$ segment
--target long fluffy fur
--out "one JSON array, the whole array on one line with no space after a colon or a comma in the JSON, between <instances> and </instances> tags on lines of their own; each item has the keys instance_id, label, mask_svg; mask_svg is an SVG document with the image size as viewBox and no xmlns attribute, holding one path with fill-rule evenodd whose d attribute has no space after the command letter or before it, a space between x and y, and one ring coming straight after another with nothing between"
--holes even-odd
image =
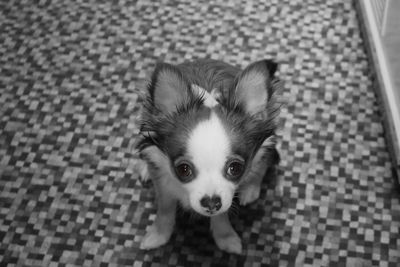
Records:
<instances>
[{"instance_id":1,"label":"long fluffy fur","mask_svg":"<svg viewBox=\"0 0 400 267\"><path fill-rule=\"evenodd\" d=\"M280 85L274 77L276 63L267 60L255 62L242 71L225 63L211 60L203 60L174 66L163 63L158 65L148 86L148 94L145 101L141 127L142 138L137 144L142 160L147 161L146 168L140 169L140 174L150 176L154 184L157 197L157 217L141 243L141 248L150 249L165 244L171 236L175 219L175 211L177 202L205 216L210 216L210 228L215 241L219 248L231 253L241 253L242 247L240 239L230 223L227 212L232 206L232 202L235 192L239 192L240 205L246 205L256 200L260 193L260 184L267 169L279 161L279 155L275 148L275 132L277 125L276 119L280 106L275 95ZM190 165L189 180L181 179L175 165L181 166L182 159ZM244 163L238 175L231 174L232 160L238 160ZM202 203L207 198L218 199L211 205Z\"/></svg>"},{"instance_id":2,"label":"long fluffy fur","mask_svg":"<svg viewBox=\"0 0 400 267\"><path fill-rule=\"evenodd\" d=\"M218 90L221 96L221 104L218 109L222 116L226 118L227 124L233 134L240 136L241 142L244 136L247 141L244 145L252 148L253 155L265 139L274 134L277 126L276 119L280 109L280 104L277 100L276 95L280 87L280 82L273 75L276 69L276 64L269 61L264 61L270 72L271 80L267 87L268 93L268 102L263 110L251 116L245 112L243 104L239 102L235 95L234 91L240 77L243 73L240 69L222 62L211 60L202 60L194 62L186 63L176 66L177 75L187 86L182 93L185 98L174 114L164 113L154 104L154 91L157 84L157 76L161 67L166 65L161 64L157 65L150 82L148 86L148 94L145 101L141 124L141 131L142 137L137 144L137 148L141 150L148 146L155 145L161 149L165 149L162 145L163 137L171 130L176 128L177 124L182 124L182 117L190 118L184 122L190 124L190 120L202 109L202 105L204 100L202 95L194 94L190 89L190 84L196 84L203 88L209 92L214 89ZM206 77L201 79L197 77Z\"/></svg>"}]
</instances>

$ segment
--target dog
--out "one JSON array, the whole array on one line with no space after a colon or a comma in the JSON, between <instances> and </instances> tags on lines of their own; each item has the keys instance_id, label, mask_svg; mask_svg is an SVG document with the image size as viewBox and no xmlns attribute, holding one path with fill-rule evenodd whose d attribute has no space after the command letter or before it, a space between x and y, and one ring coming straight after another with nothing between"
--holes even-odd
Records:
<instances>
[{"instance_id":1,"label":"dog","mask_svg":"<svg viewBox=\"0 0 400 267\"><path fill-rule=\"evenodd\" d=\"M140 171L141 180L151 179L155 189L157 204L156 219L140 243L141 249L154 249L167 243L174 229L176 207L178 203L183 207L210 218L210 229L216 244L224 252L240 254L242 250L241 240L230 223L228 213L234 197L238 196L239 204L246 205L258 199L260 194L260 185L267 170L279 163L279 155L276 149L276 116L279 110L274 87L277 64L271 60L261 60L253 63L242 70L236 67L220 61L205 59L174 65L158 62L149 82L147 95L145 99L140 130L141 136L137 146L141 159L145 162Z\"/></svg>"}]
</instances>

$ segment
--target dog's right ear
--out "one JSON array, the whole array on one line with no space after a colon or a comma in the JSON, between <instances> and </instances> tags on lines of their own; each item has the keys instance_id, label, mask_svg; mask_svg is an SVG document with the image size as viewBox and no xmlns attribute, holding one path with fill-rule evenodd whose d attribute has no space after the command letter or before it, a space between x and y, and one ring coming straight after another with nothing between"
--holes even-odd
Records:
<instances>
[{"instance_id":1,"label":"dog's right ear","mask_svg":"<svg viewBox=\"0 0 400 267\"><path fill-rule=\"evenodd\" d=\"M188 82L180 70L176 67L172 65L165 63L158 63L153 73L151 82L149 86L150 96L154 106L164 113L171 113L175 111L179 105L183 103L185 99L187 99L189 92L189 84Z\"/></svg>"}]
</instances>

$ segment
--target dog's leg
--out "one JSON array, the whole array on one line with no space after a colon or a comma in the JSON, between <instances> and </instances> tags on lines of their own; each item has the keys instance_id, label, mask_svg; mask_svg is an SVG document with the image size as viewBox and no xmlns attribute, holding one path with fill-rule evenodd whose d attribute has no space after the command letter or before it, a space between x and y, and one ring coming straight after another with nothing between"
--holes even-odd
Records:
<instances>
[{"instance_id":1,"label":"dog's leg","mask_svg":"<svg viewBox=\"0 0 400 267\"><path fill-rule=\"evenodd\" d=\"M227 212L214 216L210 218L210 226L213 237L217 245L220 249L225 251L231 253L241 254L242 248L241 240L238 235L234 230L229 220L228 213Z\"/></svg>"},{"instance_id":2,"label":"dog's leg","mask_svg":"<svg viewBox=\"0 0 400 267\"><path fill-rule=\"evenodd\" d=\"M240 205L246 205L258 199L260 194L261 184L264 176L268 168L267 163L262 160L263 156L260 150L256 155L253 162L252 167L250 172L243 183L240 187L239 195L239 199Z\"/></svg>"},{"instance_id":3,"label":"dog's leg","mask_svg":"<svg viewBox=\"0 0 400 267\"><path fill-rule=\"evenodd\" d=\"M154 185L156 193L157 201L157 214L154 222L144 237L141 243L141 249L151 249L156 248L163 245L168 242L173 231L175 222L175 214L177 201L174 197L170 195L168 191L163 190L163 179L158 179L154 181Z\"/></svg>"},{"instance_id":4,"label":"dog's leg","mask_svg":"<svg viewBox=\"0 0 400 267\"><path fill-rule=\"evenodd\" d=\"M239 199L240 205L246 205L255 201L259 198L260 195L261 185L263 178L268 168L268 167L264 162L264 165L259 167L257 170L253 171L249 174L248 181L247 181L242 185L241 186L239 194Z\"/></svg>"},{"instance_id":5,"label":"dog's leg","mask_svg":"<svg viewBox=\"0 0 400 267\"><path fill-rule=\"evenodd\" d=\"M279 161L279 156L274 147L276 143L276 139L274 135L266 139L254 157L250 172L246 178L244 179L243 183L240 187L239 194L239 200L241 205L246 205L258 199L260 194L261 184L264 177L266 173L268 168Z\"/></svg>"},{"instance_id":6,"label":"dog's leg","mask_svg":"<svg viewBox=\"0 0 400 267\"><path fill-rule=\"evenodd\" d=\"M170 175L167 171L163 170L163 166L167 166L168 163L165 157L155 146L151 146L142 151L142 155L149 163L145 167L145 171L140 174L142 175L152 179L155 190L157 205L157 214L154 222L142 240L140 248L145 249L149 249L156 248L167 243L173 231L175 220L175 213L177 201L168 188L169 179L168 178Z\"/></svg>"},{"instance_id":7,"label":"dog's leg","mask_svg":"<svg viewBox=\"0 0 400 267\"><path fill-rule=\"evenodd\" d=\"M146 161L142 159L138 159L136 162L136 164L134 167L135 172L138 173L139 177L138 176L139 180L144 187L148 187L150 183L150 179L151 180L148 168L148 165Z\"/></svg>"}]
</instances>

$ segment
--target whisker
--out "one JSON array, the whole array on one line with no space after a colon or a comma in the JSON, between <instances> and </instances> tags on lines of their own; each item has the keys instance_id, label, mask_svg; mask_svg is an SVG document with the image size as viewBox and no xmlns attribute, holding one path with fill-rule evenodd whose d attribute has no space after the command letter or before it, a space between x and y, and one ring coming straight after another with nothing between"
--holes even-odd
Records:
<instances>
[{"instance_id":1,"label":"whisker","mask_svg":"<svg viewBox=\"0 0 400 267\"><path fill-rule=\"evenodd\" d=\"M234 216L238 216L239 214L239 207L237 203L233 202L232 203L232 204L228 211L230 215L231 213Z\"/></svg>"}]
</instances>

